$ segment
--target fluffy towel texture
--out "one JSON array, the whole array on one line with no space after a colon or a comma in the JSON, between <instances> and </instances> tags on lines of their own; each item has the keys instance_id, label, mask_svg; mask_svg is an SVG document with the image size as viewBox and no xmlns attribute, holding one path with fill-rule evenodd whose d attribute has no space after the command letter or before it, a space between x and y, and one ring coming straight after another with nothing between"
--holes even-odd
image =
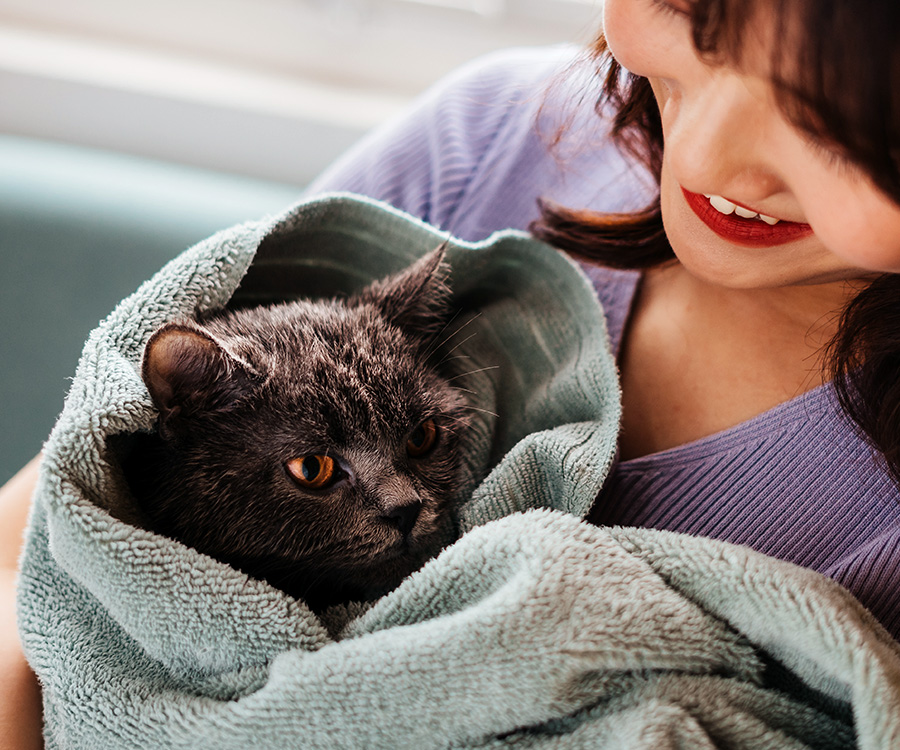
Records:
<instances>
[{"instance_id":1,"label":"fluffy towel texture","mask_svg":"<svg viewBox=\"0 0 900 750\"><path fill-rule=\"evenodd\" d=\"M547 247L513 231L477 244L452 242L449 250L455 301L467 326L457 342L480 372L473 376L482 412L470 436L467 483L461 495L460 540L370 608L337 609L322 623L301 602L173 541L144 530L117 468L132 433L153 428L154 412L138 372L143 346L152 331L168 319L223 305L353 290L435 247L444 235L383 205L343 195L303 203L283 217L226 230L183 254L123 302L90 337L62 415L47 444L23 559L18 612L27 655L44 685L47 748L391 748L510 747L533 748L890 748L900 746L900 649L844 590L815 574L728 544L648 530L594 528L582 522L612 460L620 412L615 370L592 289L574 265Z\"/></svg>"}]
</instances>

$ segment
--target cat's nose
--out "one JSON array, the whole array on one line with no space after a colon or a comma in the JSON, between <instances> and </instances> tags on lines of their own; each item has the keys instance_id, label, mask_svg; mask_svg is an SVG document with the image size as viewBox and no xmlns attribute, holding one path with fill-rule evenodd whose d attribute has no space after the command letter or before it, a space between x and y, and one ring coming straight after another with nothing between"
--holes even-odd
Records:
<instances>
[{"instance_id":1,"label":"cat's nose","mask_svg":"<svg viewBox=\"0 0 900 750\"><path fill-rule=\"evenodd\" d=\"M408 502L396 505L384 514L384 518L396 527L404 537L410 533L415 525L420 513L422 506L422 502L417 499L413 502Z\"/></svg>"}]
</instances>

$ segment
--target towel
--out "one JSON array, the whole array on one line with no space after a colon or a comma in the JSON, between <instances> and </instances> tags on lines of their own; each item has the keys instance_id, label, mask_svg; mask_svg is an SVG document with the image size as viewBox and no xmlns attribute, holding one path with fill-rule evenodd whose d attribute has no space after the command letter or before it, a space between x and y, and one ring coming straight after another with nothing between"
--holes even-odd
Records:
<instances>
[{"instance_id":1,"label":"towel","mask_svg":"<svg viewBox=\"0 0 900 750\"><path fill-rule=\"evenodd\" d=\"M458 539L389 594L369 605L348 603L318 617L301 601L147 528L120 470L135 434L154 428L155 411L138 372L144 343L167 320L221 307L352 292L436 247L447 235L379 202L339 193L306 201L278 216L224 230L179 256L117 307L87 341L63 411L46 445L21 562L18 611L23 647L43 686L47 748L498 748L900 748L900 648L847 592L819 575L726 543L652 530L592 527L583 521L614 459L620 412L619 388L601 311L590 284L572 261L524 234L507 230L478 243L448 241L453 303L465 332L452 347L471 360L476 417L467 435L465 472L455 517Z\"/></svg>"}]
</instances>

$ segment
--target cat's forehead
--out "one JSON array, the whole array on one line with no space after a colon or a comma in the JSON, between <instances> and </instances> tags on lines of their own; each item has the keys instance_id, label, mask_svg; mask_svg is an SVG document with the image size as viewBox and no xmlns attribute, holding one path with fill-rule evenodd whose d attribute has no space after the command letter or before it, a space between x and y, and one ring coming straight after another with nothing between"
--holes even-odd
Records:
<instances>
[{"instance_id":1,"label":"cat's forehead","mask_svg":"<svg viewBox=\"0 0 900 750\"><path fill-rule=\"evenodd\" d=\"M282 394L295 406L347 423L374 420L381 424L405 423L427 412L441 409L443 395L447 388L441 379L400 346L383 350L367 349L373 342L369 341L357 347L348 347L343 351L321 351L301 362L281 362L268 381L268 390L275 395Z\"/></svg>"},{"instance_id":2,"label":"cat's forehead","mask_svg":"<svg viewBox=\"0 0 900 750\"><path fill-rule=\"evenodd\" d=\"M410 432L422 421L448 411L452 404L449 398L442 398L437 390L417 388L413 384L381 378L375 373L364 379L342 370L330 372L327 379L283 389L269 388L265 396L266 408L261 414L263 430L274 430L286 446L314 451L335 449L342 453L349 447L364 447L376 450L404 445Z\"/></svg>"},{"instance_id":3,"label":"cat's forehead","mask_svg":"<svg viewBox=\"0 0 900 750\"><path fill-rule=\"evenodd\" d=\"M234 355L250 363L259 371L275 378L286 372L301 373L314 370L324 364L364 358L382 358L389 353L408 357L411 353L400 333L373 312L351 308L339 301L299 301L266 308L248 308L212 321L210 327Z\"/></svg>"},{"instance_id":4,"label":"cat's forehead","mask_svg":"<svg viewBox=\"0 0 900 750\"><path fill-rule=\"evenodd\" d=\"M272 338L260 342L275 358L274 363L304 369L324 367L349 377L355 373L359 376L380 370L387 372L399 372L418 369L421 365L421 342L387 321L376 310L365 307L347 307L341 303L297 303L293 313L277 323ZM279 344L277 348L269 346L275 342Z\"/></svg>"},{"instance_id":5,"label":"cat's forehead","mask_svg":"<svg viewBox=\"0 0 900 750\"><path fill-rule=\"evenodd\" d=\"M369 311L328 306L299 306L267 332L257 330L255 342L243 344L256 349L256 353L242 352L246 357L264 359L267 382L264 396L273 409L281 408L284 414L302 416L306 431L329 435L332 440L340 440L349 435L390 433L407 429L410 424L444 408L449 389L434 370L429 352L399 329Z\"/></svg>"}]
</instances>

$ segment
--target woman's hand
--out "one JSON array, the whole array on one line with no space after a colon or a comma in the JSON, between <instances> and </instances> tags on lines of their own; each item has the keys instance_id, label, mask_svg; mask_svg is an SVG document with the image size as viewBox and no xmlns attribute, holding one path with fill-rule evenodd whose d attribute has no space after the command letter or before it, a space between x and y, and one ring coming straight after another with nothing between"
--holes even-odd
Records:
<instances>
[{"instance_id":1,"label":"woman's hand","mask_svg":"<svg viewBox=\"0 0 900 750\"><path fill-rule=\"evenodd\" d=\"M22 536L27 520L31 497L37 480L38 458L35 458L0 489L0 750L22 750L43 747L42 732L42 707L40 689L36 677L25 660L16 625L15 588L18 559L22 544Z\"/></svg>"}]
</instances>

